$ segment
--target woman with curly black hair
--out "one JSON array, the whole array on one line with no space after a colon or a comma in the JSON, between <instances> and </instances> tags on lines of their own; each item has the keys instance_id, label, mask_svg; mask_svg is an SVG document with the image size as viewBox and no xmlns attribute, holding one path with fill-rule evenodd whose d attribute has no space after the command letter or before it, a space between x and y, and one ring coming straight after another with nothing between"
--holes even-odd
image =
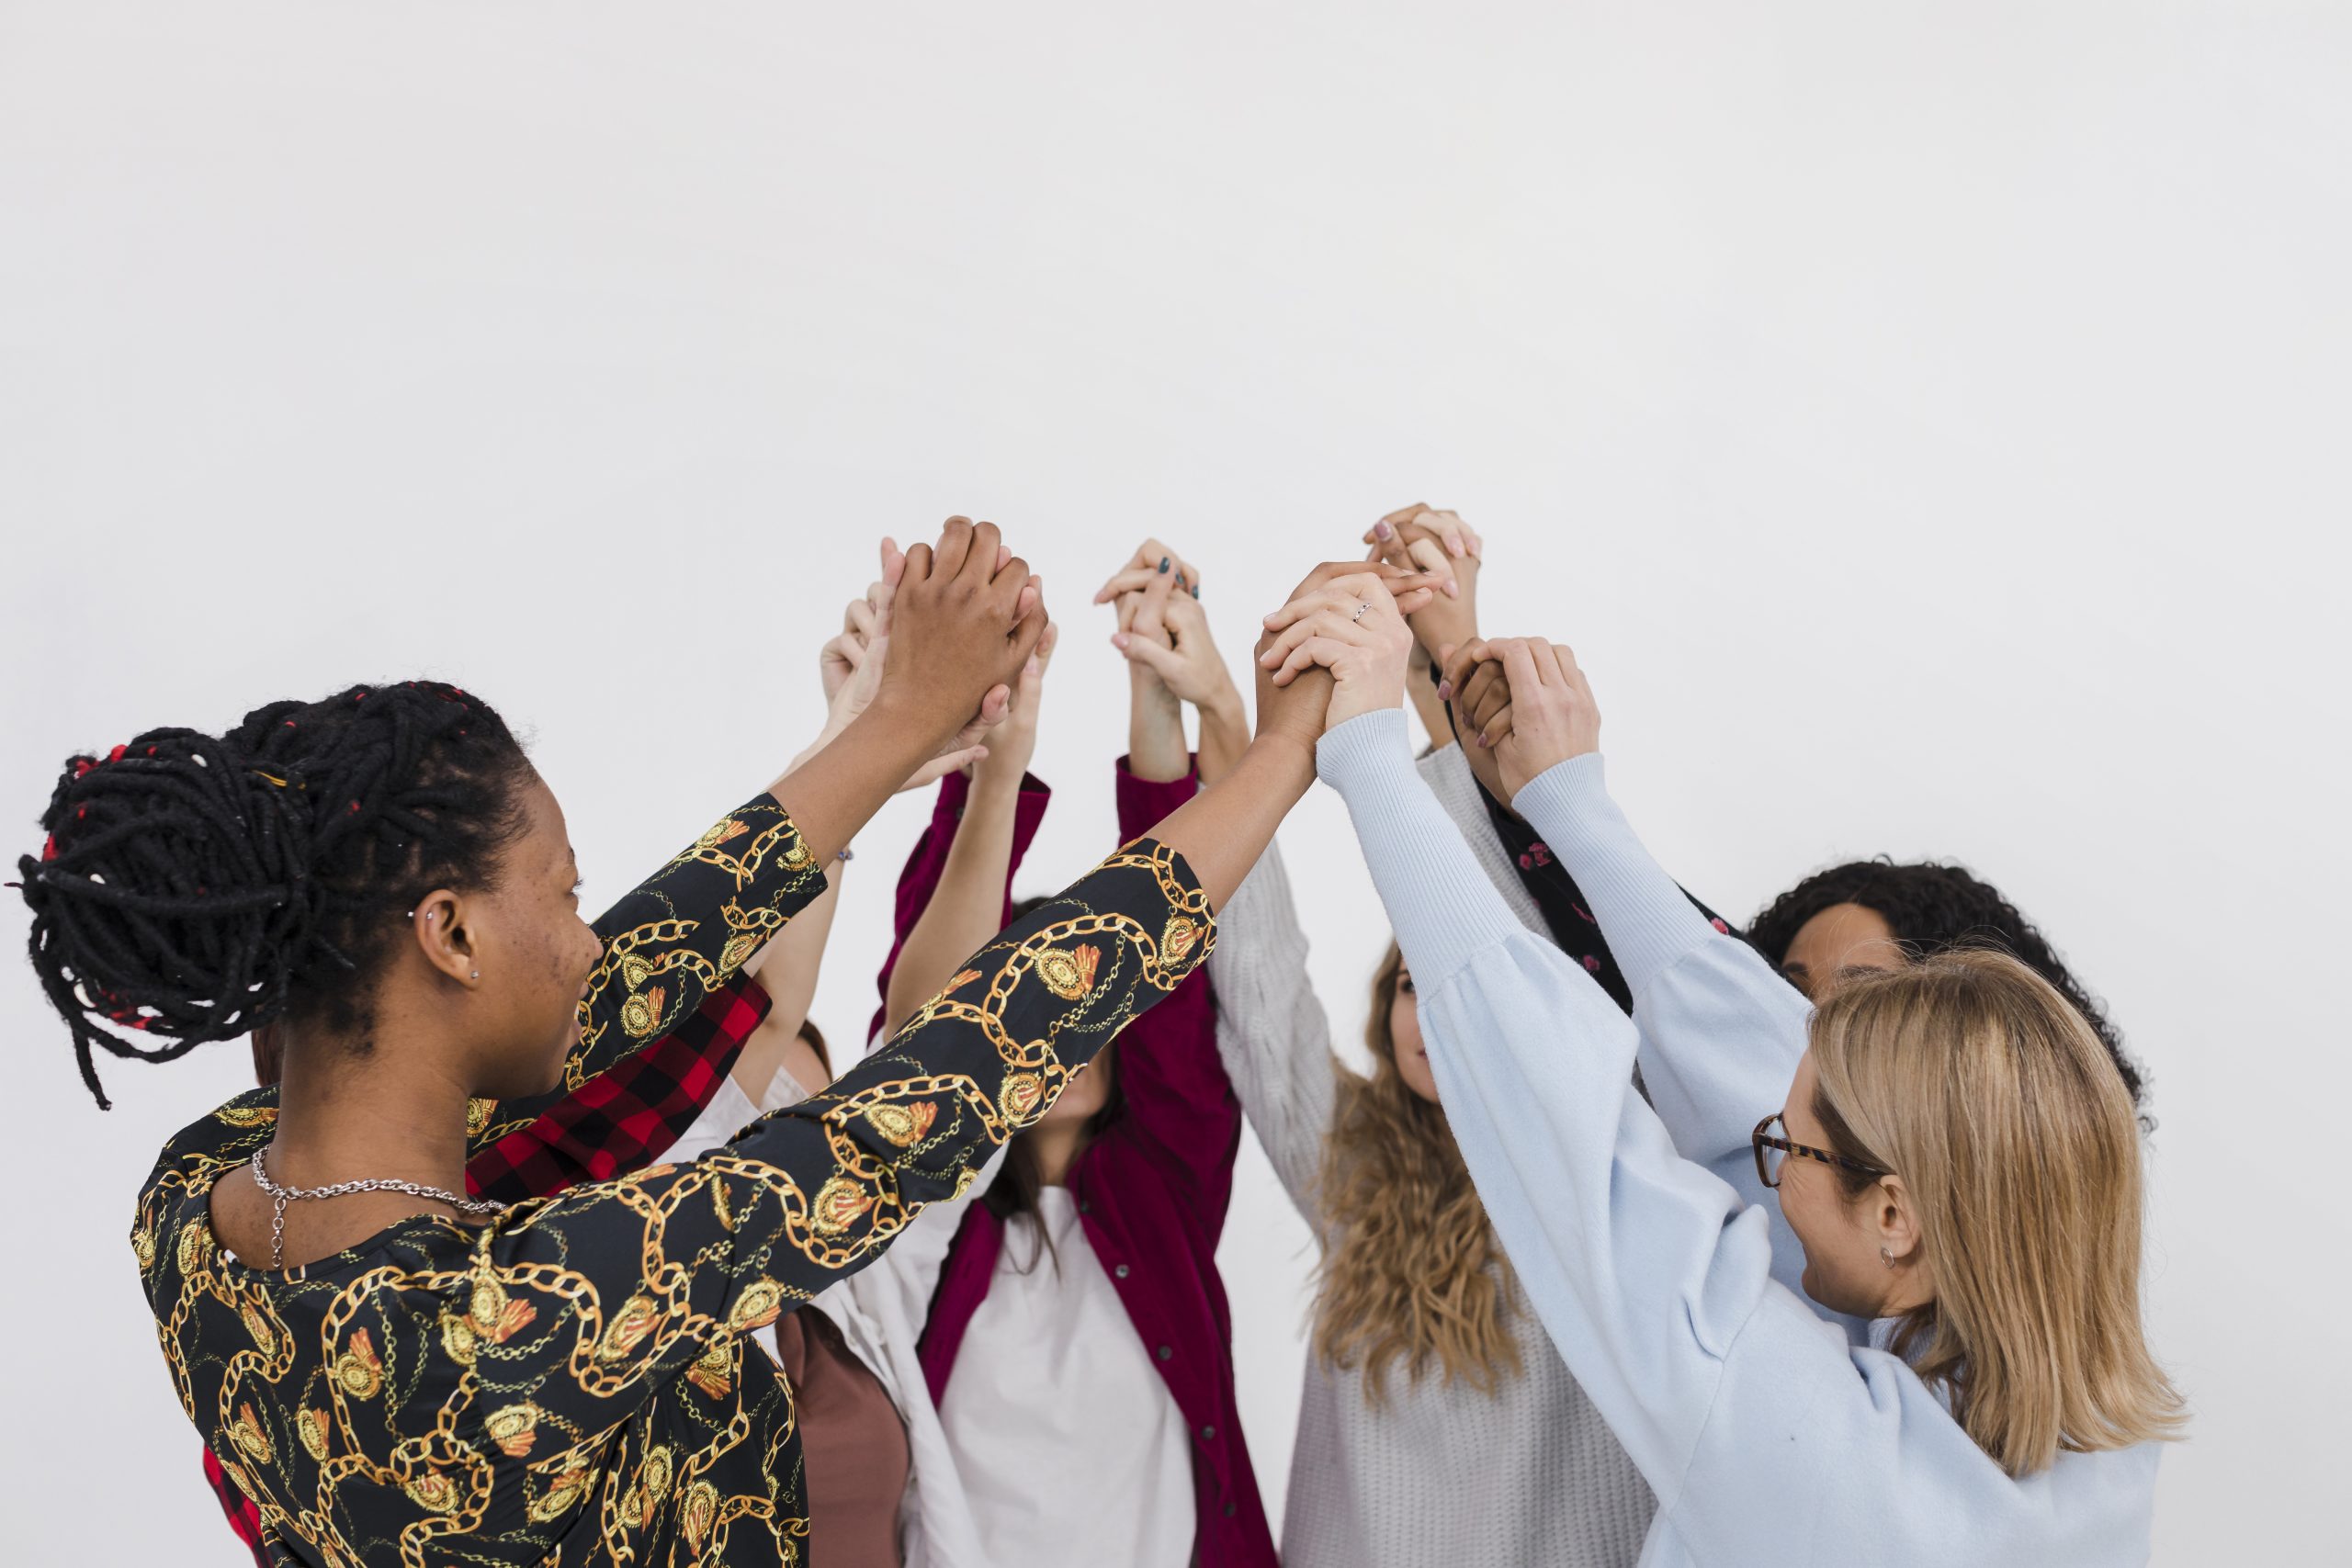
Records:
<instances>
[{"instance_id":1,"label":"woman with curly black hair","mask_svg":"<svg viewBox=\"0 0 2352 1568\"><path fill-rule=\"evenodd\" d=\"M2120 1071L2135 1106L2143 1104L2145 1077L2099 1002L2075 978L2046 938L1998 889L1962 866L1933 862L1898 863L1884 856L1817 871L1775 899L1754 919L1747 934L1750 944L1808 998L1819 1002L1847 976L1883 971L1965 948L1994 948L2016 957L2061 993L2086 1021Z\"/></svg>"}]
</instances>

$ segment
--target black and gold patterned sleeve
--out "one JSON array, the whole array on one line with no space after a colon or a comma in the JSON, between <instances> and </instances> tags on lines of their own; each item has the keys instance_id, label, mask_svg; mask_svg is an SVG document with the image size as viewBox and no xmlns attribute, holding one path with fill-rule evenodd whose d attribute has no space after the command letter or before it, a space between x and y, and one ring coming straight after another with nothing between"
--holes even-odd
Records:
<instances>
[{"instance_id":1,"label":"black and gold patterned sleeve","mask_svg":"<svg viewBox=\"0 0 2352 1568\"><path fill-rule=\"evenodd\" d=\"M521 1336L502 1347L506 1367L534 1366L532 1405L577 1433L596 1429L678 1372L868 1262L928 1203L962 1193L995 1146L1036 1121L1070 1079L1124 1025L1169 994L1204 957L1214 939L1208 900L1175 852L1147 839L1131 844L981 949L885 1046L810 1100L766 1117L690 1166L656 1166L626 1179L583 1187L504 1219L481 1241L477 1263L500 1300L537 1298Z\"/></svg>"},{"instance_id":2,"label":"black and gold patterned sleeve","mask_svg":"<svg viewBox=\"0 0 2352 1568\"><path fill-rule=\"evenodd\" d=\"M741 964L826 889L827 880L785 809L765 793L726 815L594 922L605 951L581 1007L581 1037L567 1065L566 1083L572 1088L664 1033L700 1008L710 991L732 976Z\"/></svg>"},{"instance_id":3,"label":"black and gold patterned sleeve","mask_svg":"<svg viewBox=\"0 0 2352 1568\"><path fill-rule=\"evenodd\" d=\"M548 1094L500 1101L476 1100L468 1109L469 1154L474 1157L520 1130L582 1085L692 1021L712 992L731 979L745 961L827 887L826 878L780 804L764 793L729 813L622 898L593 924L605 948L581 1006L580 1037L567 1059L563 1082Z\"/></svg>"},{"instance_id":4,"label":"black and gold patterned sleeve","mask_svg":"<svg viewBox=\"0 0 2352 1568\"><path fill-rule=\"evenodd\" d=\"M572 1090L678 1029L771 938L826 889L826 877L776 797L756 794L671 858L595 920L595 932L605 947L581 1002L581 1036L564 1064L564 1081L544 1094L514 1100L477 1100L466 1108L467 1156L474 1156L528 1124Z\"/></svg>"}]
</instances>

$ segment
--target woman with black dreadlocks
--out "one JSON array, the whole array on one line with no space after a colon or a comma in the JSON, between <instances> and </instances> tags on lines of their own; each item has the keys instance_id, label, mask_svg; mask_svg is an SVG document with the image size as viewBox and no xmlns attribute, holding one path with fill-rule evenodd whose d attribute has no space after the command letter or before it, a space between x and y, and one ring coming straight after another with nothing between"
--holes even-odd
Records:
<instances>
[{"instance_id":1,"label":"woman with black dreadlocks","mask_svg":"<svg viewBox=\"0 0 2352 1568\"><path fill-rule=\"evenodd\" d=\"M1025 565L1000 557L995 528L953 519L934 548L911 551L880 694L837 742L706 831L592 929L580 920L561 811L491 707L454 688L421 683L262 707L225 737L164 728L68 770L44 818L50 842L25 868L34 963L96 1089L92 1050L164 1058L276 1021L284 1045L281 1086L241 1096L171 1141L142 1192L131 1240L179 1397L287 1563L412 1564L457 1553L476 1563L786 1562L805 1556L801 1466L788 1393L772 1361L742 1353L741 1337L875 1256L923 1204L956 1190L995 1145L1036 1117L1102 1042L1198 965L1220 903L1310 780L1323 692L1261 699L1260 733L1225 788L1192 802L986 947L889 1044L810 1101L754 1122L722 1153L503 1210L462 1197L469 1116L583 1078L665 1029L824 888L823 866L902 779L1000 704L1045 624ZM1093 976L1083 990L1048 983L1075 970Z\"/></svg>"}]
</instances>

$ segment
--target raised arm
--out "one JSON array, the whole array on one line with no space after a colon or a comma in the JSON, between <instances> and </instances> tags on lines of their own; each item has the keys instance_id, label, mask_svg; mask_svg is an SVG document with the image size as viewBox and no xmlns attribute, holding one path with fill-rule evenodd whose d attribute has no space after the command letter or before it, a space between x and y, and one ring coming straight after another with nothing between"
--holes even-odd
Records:
<instances>
[{"instance_id":1,"label":"raised arm","mask_svg":"<svg viewBox=\"0 0 2352 1568\"><path fill-rule=\"evenodd\" d=\"M1294 677L1319 664L1336 678L1317 771L1341 794L1417 987L1425 1037L1450 1125L1506 1252L1561 1354L1668 1509L1707 1419L1724 1354L1770 1283L1764 1215L1739 1218L1739 1201L1717 1179L1679 1157L1631 1082L1635 1032L1583 970L1514 919L1412 765L1401 703L1409 635L1395 609L1371 584L1344 579L1296 598L1269 621L1281 635L1262 657Z\"/></svg>"},{"instance_id":2,"label":"raised arm","mask_svg":"<svg viewBox=\"0 0 2352 1568\"><path fill-rule=\"evenodd\" d=\"M1120 1137L1149 1151L1159 1168L1180 1180L1193 1195L1194 1210L1212 1234L1223 1221L1240 1132L1241 1111L1219 1058L1216 1043L1216 1010L1207 971L1190 976L1161 1006L1133 1022L1121 1041L1120 1082L1127 1111L1120 1124ZM1116 768L1114 784L1120 840L1134 840L1197 794L1197 777L1188 755L1174 778L1152 778L1140 773L1131 754Z\"/></svg>"},{"instance_id":3,"label":"raised arm","mask_svg":"<svg viewBox=\"0 0 2352 1568\"><path fill-rule=\"evenodd\" d=\"M1216 1039L1224 1065L1254 1131L1295 1207L1319 1236L1323 1227L1318 1187L1323 1150L1336 1111L1336 1070L1329 1021L1306 976L1307 946L1279 848L1271 845L1220 915L1221 942L1208 966L1216 989Z\"/></svg>"},{"instance_id":4,"label":"raised arm","mask_svg":"<svg viewBox=\"0 0 2352 1568\"><path fill-rule=\"evenodd\" d=\"M1630 1082L1637 1040L1632 1025L1580 968L1512 919L1409 765L1402 712L1382 708L1339 727L1321 748L1322 776L1342 794L1416 983L1425 1036L1449 1122L1504 1248L1555 1346L1662 1500L1669 1500L1700 1438L1720 1360L1769 1282L1770 1250L1761 1212L1741 1220L1736 1196L1701 1168L1682 1160Z\"/></svg>"},{"instance_id":5,"label":"raised arm","mask_svg":"<svg viewBox=\"0 0 2352 1568\"><path fill-rule=\"evenodd\" d=\"M1180 982L1204 954L1214 931L1207 898L1176 850L1145 840L1122 852L975 953L896 1037L815 1097L761 1120L689 1166L656 1166L619 1182L584 1186L499 1228L490 1247L502 1286L514 1292L559 1292L573 1305L544 1302L525 1318L532 1333L507 1346L501 1377L514 1387L522 1366L537 1366L546 1379L532 1396L545 1411L591 1432L605 1428L722 1334L749 1332L872 1259L925 1204L962 1192L993 1148L1035 1120L1102 1045Z\"/></svg>"},{"instance_id":6,"label":"raised arm","mask_svg":"<svg viewBox=\"0 0 2352 1568\"><path fill-rule=\"evenodd\" d=\"M1098 591L1097 603L1114 602L1119 624L1111 640L1129 662L1131 682L1129 766L1142 778L1173 778L1193 766L1184 745L1182 708L1190 704L1199 715L1198 774L1204 785L1227 773L1250 741L1241 695L1214 642L1203 606L1197 568L1180 561L1156 540L1147 540L1134 559Z\"/></svg>"},{"instance_id":7,"label":"raised arm","mask_svg":"<svg viewBox=\"0 0 2352 1568\"><path fill-rule=\"evenodd\" d=\"M1023 796L1033 784L1025 773L1035 747L1045 674L1053 651L1054 633L1050 626L1020 675L1010 713L990 744L989 755L974 764L959 818L945 824L948 840L936 880L885 971L884 1034L893 1033L956 970L958 963L1005 924L1008 891Z\"/></svg>"},{"instance_id":8,"label":"raised arm","mask_svg":"<svg viewBox=\"0 0 2352 1568\"><path fill-rule=\"evenodd\" d=\"M515 1325L503 1368L526 1361L541 1371L526 1391L548 1414L582 1430L601 1430L725 1334L747 1332L870 1260L927 1204L965 1191L991 1151L1040 1116L1067 1082L1112 1036L1180 984L1213 945L1214 916L1309 782L1327 688L1310 680L1261 701L1261 732L1219 790L1195 796L1060 897L1014 924L967 962L887 1044L816 1097L767 1117L689 1167L654 1167L626 1181L583 1188L500 1227L492 1252L500 1291L560 1294L526 1314L507 1312L504 1295L476 1289L477 1315L494 1326Z\"/></svg>"},{"instance_id":9,"label":"raised arm","mask_svg":"<svg viewBox=\"0 0 2352 1568\"><path fill-rule=\"evenodd\" d=\"M1357 702L1361 716L1329 732L1318 750L1321 775L1341 792L1417 981L1426 1037L1449 1121L1499 1238L1563 1359L1658 1495L1661 1514L1694 1557L1735 1556L1756 1540L1802 1534L1826 1516L1905 1495L1935 1498L1882 1530L1901 1561L1947 1558L1951 1520L2036 1511L1990 1463L1952 1472L1951 1415L1894 1355L1849 1349L1841 1335L1774 1280L1767 1213L1675 1151L1660 1121L1627 1082L1634 1031L1580 968L1512 923L1407 764L1402 715ZM1547 742L1526 747L1522 763L1560 752L1568 682L1557 661L1516 648L1508 652L1525 732L1532 709ZM1682 1510L1683 1494L1736 1484L1748 1507ZM1342 712L1350 681L1342 674L1332 709Z\"/></svg>"},{"instance_id":10,"label":"raised arm","mask_svg":"<svg viewBox=\"0 0 2352 1568\"><path fill-rule=\"evenodd\" d=\"M723 1092L730 1066L753 1103L795 1048L813 995L846 863L845 856L830 866L827 887L774 938L745 960L738 976L709 992L699 1010L681 1015L667 1032L555 1099L482 1104L469 1122L469 1191L511 1202L550 1195L582 1180L605 1180L636 1168L693 1136L716 1142L752 1118L741 1112L745 1100ZM885 538L880 576L843 611L842 631L820 649L819 662L828 716L817 739L786 768L786 777L838 737L874 698L883 672L890 610L906 557ZM977 756L985 747L960 745L922 765L901 788L913 788ZM725 1125L712 1134L706 1112L723 1105ZM257 1067L265 1053L256 1038ZM275 1081L274 1065L262 1079Z\"/></svg>"},{"instance_id":11,"label":"raised arm","mask_svg":"<svg viewBox=\"0 0 2352 1568\"><path fill-rule=\"evenodd\" d=\"M1651 858L1605 789L1598 707L1570 650L1532 639L1465 644L1448 666L1476 724L1487 733L1514 810L1535 831L1584 895L1630 991L1641 1040L1640 1067L1653 1103L1683 1154L1704 1164L1751 1201L1777 1210L1777 1200L1756 1181L1747 1140L1758 1115L1778 1102L1803 1053L1809 1004L1724 924L1708 917ZM1541 732L1522 726L1527 705L1513 701L1512 662L1557 680ZM1794 1287L1802 1261L1792 1235L1775 1226L1781 1278Z\"/></svg>"}]
</instances>

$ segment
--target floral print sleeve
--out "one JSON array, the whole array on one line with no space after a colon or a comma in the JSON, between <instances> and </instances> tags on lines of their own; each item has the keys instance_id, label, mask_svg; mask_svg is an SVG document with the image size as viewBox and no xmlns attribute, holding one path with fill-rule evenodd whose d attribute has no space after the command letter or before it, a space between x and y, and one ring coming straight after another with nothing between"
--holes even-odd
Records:
<instances>
[{"instance_id":1,"label":"floral print sleeve","mask_svg":"<svg viewBox=\"0 0 2352 1568\"><path fill-rule=\"evenodd\" d=\"M982 949L889 1043L815 1099L765 1118L691 1166L660 1167L515 1208L482 1230L421 1214L343 1254L287 1273L258 1270L223 1253L210 1235L207 1205L211 1183L269 1133L235 1102L175 1141L144 1194L133 1241L178 1397L232 1480L257 1505L266 1534L297 1560L348 1564L806 1563L804 1487L790 1395L771 1360L741 1337L876 1256L925 1204L963 1191L993 1148L1035 1121L1102 1046L1200 964L1214 937L1206 898L1176 853L1148 840L1132 844ZM728 942L786 905L755 866L733 911L654 943L617 951L647 961L630 992L730 967ZM689 918L632 914L633 927ZM707 839L689 856L727 849Z\"/></svg>"}]
</instances>

